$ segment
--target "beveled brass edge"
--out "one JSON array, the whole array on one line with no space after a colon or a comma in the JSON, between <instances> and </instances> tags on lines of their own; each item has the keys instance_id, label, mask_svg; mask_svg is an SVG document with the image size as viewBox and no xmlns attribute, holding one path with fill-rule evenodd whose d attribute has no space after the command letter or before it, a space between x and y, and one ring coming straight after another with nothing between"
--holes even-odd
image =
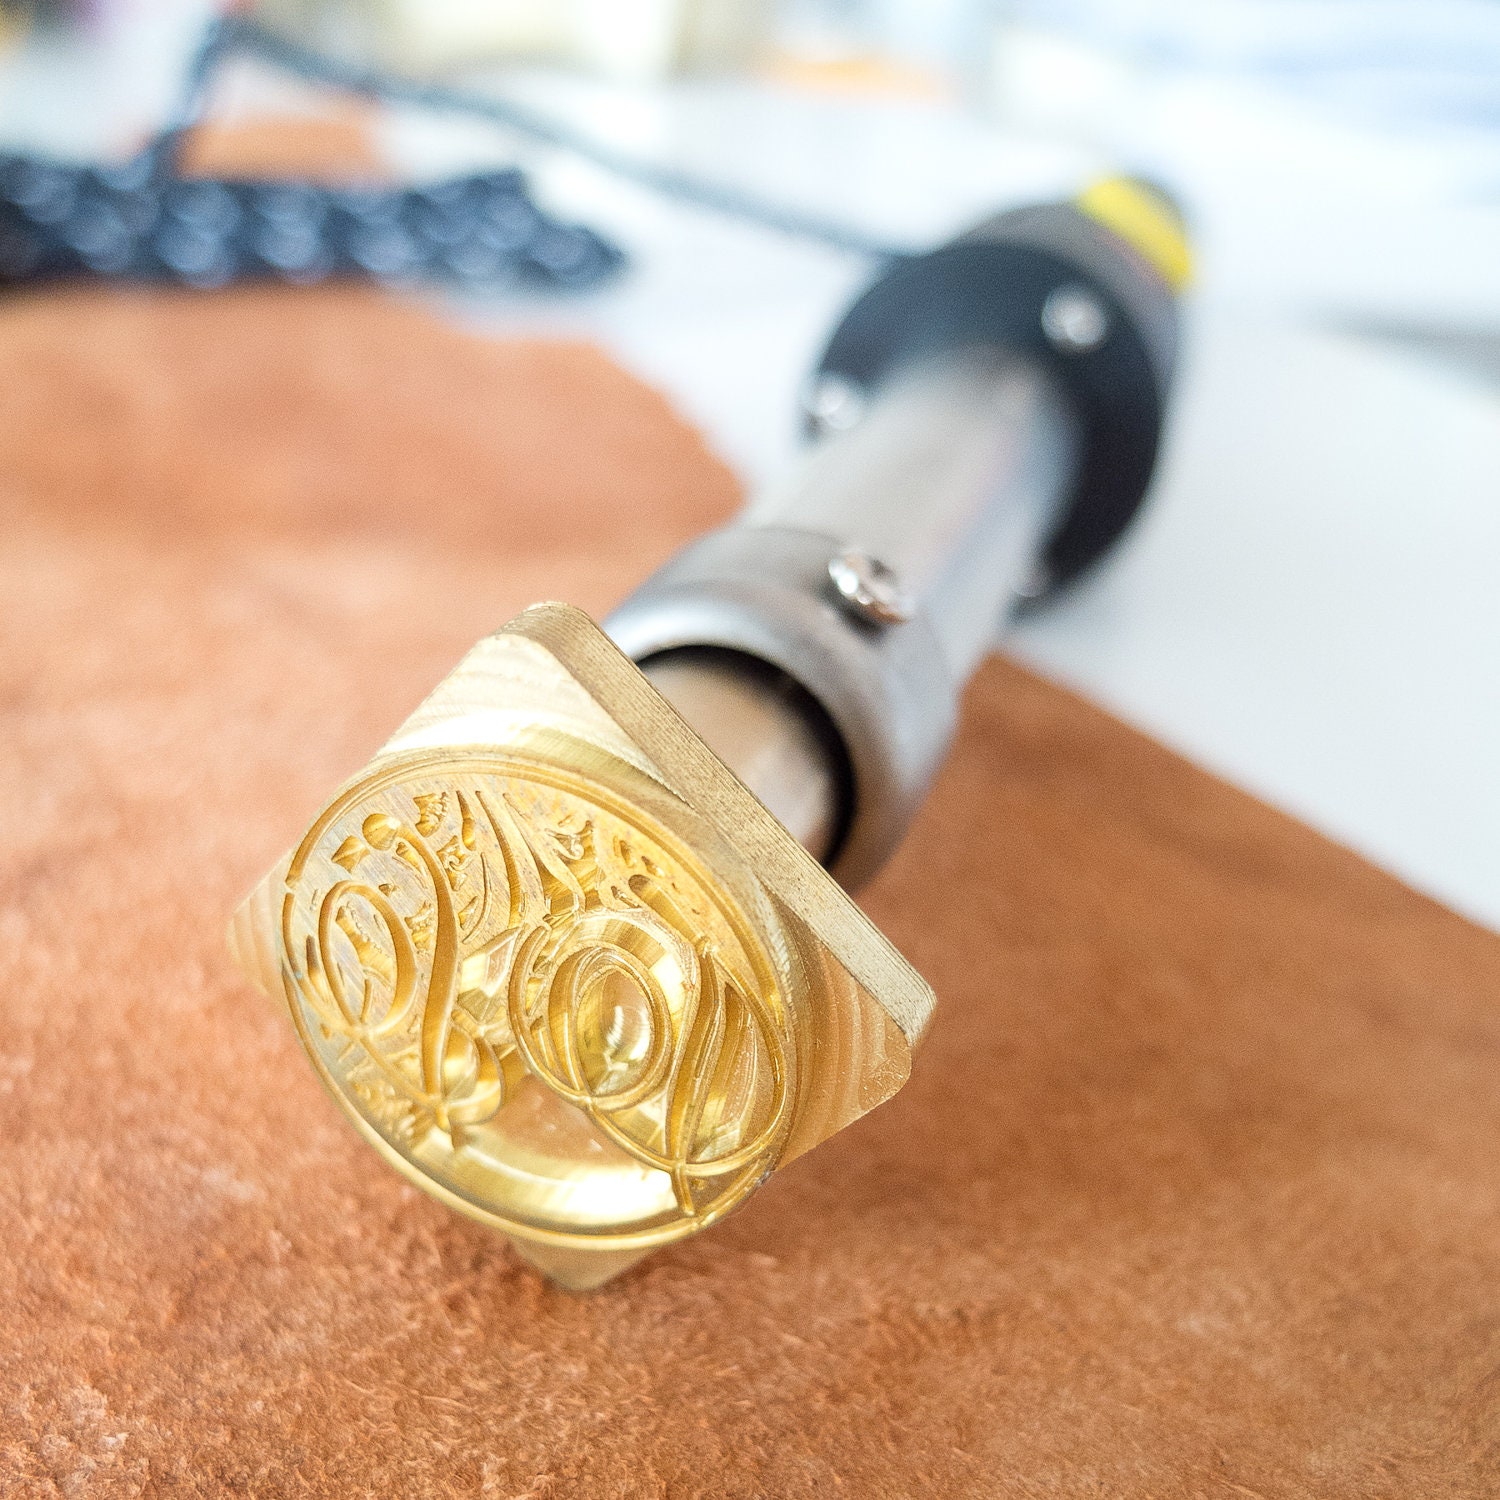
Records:
<instances>
[{"instance_id":1,"label":"beveled brass edge","mask_svg":"<svg viewBox=\"0 0 1500 1500\"><path fill-rule=\"evenodd\" d=\"M745 857L767 889L796 912L845 969L889 1014L912 1047L919 1041L936 1007L934 991L820 864L779 823L585 612L567 603L544 602L524 610L497 633L523 636L548 652L646 753L667 787L716 824Z\"/></svg>"}]
</instances>

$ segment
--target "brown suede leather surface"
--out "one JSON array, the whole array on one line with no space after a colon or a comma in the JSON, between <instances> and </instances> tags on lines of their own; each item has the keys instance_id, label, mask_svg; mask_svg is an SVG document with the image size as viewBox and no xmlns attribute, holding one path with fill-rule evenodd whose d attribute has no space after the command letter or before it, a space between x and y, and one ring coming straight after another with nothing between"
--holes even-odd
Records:
<instances>
[{"instance_id":1,"label":"brown suede leather surface","mask_svg":"<svg viewBox=\"0 0 1500 1500\"><path fill-rule=\"evenodd\" d=\"M236 177L291 176L309 180L339 183L388 179L390 172L373 139L371 107L352 100L320 100L319 113L302 116L266 115L243 116L231 122L210 119L197 125L183 140L178 166L183 175Z\"/></svg>"},{"instance_id":2,"label":"brown suede leather surface","mask_svg":"<svg viewBox=\"0 0 1500 1500\"><path fill-rule=\"evenodd\" d=\"M942 1006L909 1086L896 1100L778 1176L733 1219L585 1298L552 1290L490 1234L409 1189L358 1140L319 1087L284 1018L231 971L222 936L232 905L471 641L535 598L563 597L600 613L669 552L736 504L733 480L662 401L583 346L481 344L417 307L371 291L37 295L0 307L0 1490L5 1496L527 1496L1480 1497L1500 1489L1500 942L1064 693L997 659L978 675L950 767L867 908L938 989Z\"/></svg>"}]
</instances>

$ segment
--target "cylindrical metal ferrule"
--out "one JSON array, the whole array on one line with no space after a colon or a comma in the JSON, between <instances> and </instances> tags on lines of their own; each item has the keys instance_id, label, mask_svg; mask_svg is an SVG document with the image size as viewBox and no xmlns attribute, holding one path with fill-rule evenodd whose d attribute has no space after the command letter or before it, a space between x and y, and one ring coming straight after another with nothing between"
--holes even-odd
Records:
<instances>
[{"instance_id":1,"label":"cylindrical metal ferrule","mask_svg":"<svg viewBox=\"0 0 1500 1500\"><path fill-rule=\"evenodd\" d=\"M753 501L740 521L693 544L638 589L606 622L611 634L737 773L852 888L871 876L901 837L948 748L962 685L1023 590L1071 485L1076 439L1070 412L1042 366L982 347L930 357L896 374L873 396L858 423L817 443L788 481ZM852 551L884 565L909 603L909 618L883 621L840 593L829 566ZM792 679L807 696L768 695L763 663ZM712 660L682 653L715 647Z\"/></svg>"}]
</instances>

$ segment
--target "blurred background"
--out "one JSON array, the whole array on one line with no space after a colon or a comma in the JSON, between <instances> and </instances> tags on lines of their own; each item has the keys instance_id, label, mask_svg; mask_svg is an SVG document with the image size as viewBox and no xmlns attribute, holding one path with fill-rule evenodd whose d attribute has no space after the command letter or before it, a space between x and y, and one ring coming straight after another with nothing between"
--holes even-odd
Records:
<instances>
[{"instance_id":1,"label":"blurred background","mask_svg":"<svg viewBox=\"0 0 1500 1500\"><path fill-rule=\"evenodd\" d=\"M266 0L239 13L346 65L502 103L512 125L406 98L359 102L259 57L234 58L215 71L202 108L209 130L290 118L329 120L365 133L392 176L413 181L518 164L544 210L596 230L627 252L627 269L594 290L566 292L461 278L408 290L479 333L589 337L673 399L752 489L784 467L798 442L797 392L838 312L871 273L876 249L921 249L1001 206L1069 195L1104 171L1137 171L1168 187L1190 219L1197 260L1169 445L1150 507L1125 548L1099 574L1009 636L1006 649L1484 923L1500 921L1500 0L507 0ZM185 75L217 8L197 0L0 1L0 150L70 162L124 162L175 116Z\"/></svg>"}]
</instances>

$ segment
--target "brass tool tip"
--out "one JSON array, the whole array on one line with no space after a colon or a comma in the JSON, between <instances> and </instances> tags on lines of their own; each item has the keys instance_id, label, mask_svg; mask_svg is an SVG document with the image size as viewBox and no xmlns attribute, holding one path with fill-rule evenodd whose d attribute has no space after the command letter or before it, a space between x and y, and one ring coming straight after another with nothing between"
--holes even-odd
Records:
<instances>
[{"instance_id":1,"label":"brass tool tip","mask_svg":"<svg viewBox=\"0 0 1500 1500\"><path fill-rule=\"evenodd\" d=\"M586 615L565 605L537 605L476 646L367 767L341 790L235 914L229 940L238 964L266 993L281 996L319 1076L362 1135L402 1174L443 1202L505 1233L524 1257L571 1290L596 1287L655 1247L703 1230L739 1205L773 1171L894 1094L935 1003L929 989L835 883L725 767Z\"/></svg>"}]
</instances>

